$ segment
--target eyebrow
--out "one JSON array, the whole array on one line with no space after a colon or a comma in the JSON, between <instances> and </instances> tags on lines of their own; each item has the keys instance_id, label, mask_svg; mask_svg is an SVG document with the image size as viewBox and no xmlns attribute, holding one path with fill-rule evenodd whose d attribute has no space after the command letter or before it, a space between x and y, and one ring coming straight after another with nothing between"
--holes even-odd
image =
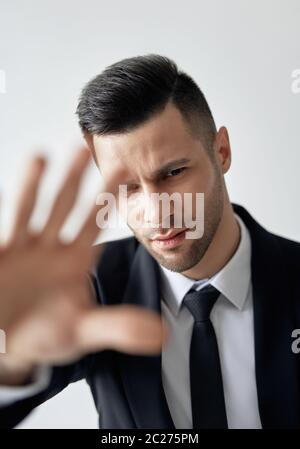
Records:
<instances>
[{"instance_id":1,"label":"eyebrow","mask_svg":"<svg viewBox=\"0 0 300 449\"><path fill-rule=\"evenodd\" d=\"M182 159L173 160L168 162L158 169L153 172L148 178L152 181L161 179L167 172L179 166L180 165L185 164L190 162L190 159L186 158L182 158ZM128 184L130 183L132 182L128 182Z\"/></svg>"}]
</instances>

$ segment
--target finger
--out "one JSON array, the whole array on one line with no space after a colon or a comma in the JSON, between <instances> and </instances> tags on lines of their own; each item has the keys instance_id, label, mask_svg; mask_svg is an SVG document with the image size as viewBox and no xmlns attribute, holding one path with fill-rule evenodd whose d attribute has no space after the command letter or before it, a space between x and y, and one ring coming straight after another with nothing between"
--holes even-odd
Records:
<instances>
[{"instance_id":1,"label":"finger","mask_svg":"<svg viewBox=\"0 0 300 449\"><path fill-rule=\"evenodd\" d=\"M37 156L30 162L25 182L18 199L17 204L16 213L9 240L11 241L18 242L24 241L28 234L28 225L34 209L41 180L46 166L46 162L45 158L41 156Z\"/></svg>"},{"instance_id":2,"label":"finger","mask_svg":"<svg viewBox=\"0 0 300 449\"><path fill-rule=\"evenodd\" d=\"M118 171L108 180L104 189L97 197L97 204L93 205L74 242L77 245L84 247L92 244L99 235L102 229L107 226L111 211L112 211L116 203L116 198L120 180L122 175L122 171Z\"/></svg>"},{"instance_id":3,"label":"finger","mask_svg":"<svg viewBox=\"0 0 300 449\"><path fill-rule=\"evenodd\" d=\"M74 244L79 246L83 248L86 248L92 245L100 232L100 228L98 226L97 219L97 215L99 211L99 205L93 205L89 213L75 239Z\"/></svg>"},{"instance_id":4,"label":"finger","mask_svg":"<svg viewBox=\"0 0 300 449\"><path fill-rule=\"evenodd\" d=\"M107 244L104 242L102 242L92 246L91 251L90 263L88 267L89 268L95 266L100 260L105 249Z\"/></svg>"},{"instance_id":5,"label":"finger","mask_svg":"<svg viewBox=\"0 0 300 449\"><path fill-rule=\"evenodd\" d=\"M96 351L104 349L112 349L133 354L150 354L159 353L168 336L168 330L165 321L162 320L159 314L141 306L127 305L118 305L98 307L89 312L86 312L77 323L76 334L78 349L84 353L92 351Z\"/></svg>"},{"instance_id":6,"label":"finger","mask_svg":"<svg viewBox=\"0 0 300 449\"><path fill-rule=\"evenodd\" d=\"M57 240L59 232L67 217L75 203L83 175L91 159L90 152L85 148L78 151L69 169L65 179L55 200L46 224L43 230L42 236L44 241L50 243Z\"/></svg>"}]
</instances>

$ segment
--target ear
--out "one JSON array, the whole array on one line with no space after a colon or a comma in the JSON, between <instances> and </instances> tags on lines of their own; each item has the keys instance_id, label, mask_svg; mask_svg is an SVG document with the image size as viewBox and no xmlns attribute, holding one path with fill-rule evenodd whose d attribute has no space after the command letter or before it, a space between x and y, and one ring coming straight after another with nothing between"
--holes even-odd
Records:
<instances>
[{"instance_id":1,"label":"ear","mask_svg":"<svg viewBox=\"0 0 300 449\"><path fill-rule=\"evenodd\" d=\"M231 150L229 137L228 132L226 127L222 126L218 131L215 138L214 143L214 150L216 159L218 162L223 174L225 174L229 169L231 165Z\"/></svg>"}]
</instances>

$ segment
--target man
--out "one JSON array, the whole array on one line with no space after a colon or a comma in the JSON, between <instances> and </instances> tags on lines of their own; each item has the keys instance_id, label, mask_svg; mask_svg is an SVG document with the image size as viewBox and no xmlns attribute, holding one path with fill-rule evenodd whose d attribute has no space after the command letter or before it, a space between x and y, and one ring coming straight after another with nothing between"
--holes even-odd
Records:
<instances>
[{"instance_id":1,"label":"man","mask_svg":"<svg viewBox=\"0 0 300 449\"><path fill-rule=\"evenodd\" d=\"M231 149L226 127L216 128L212 114L203 94L194 81L167 58L155 54L123 60L111 66L84 87L77 110L81 129L104 179L119 201L119 212L127 211L126 220L135 235L105 245L91 271L92 286L84 282L84 269L90 265L91 259L81 265L78 287L74 273L61 284L53 274L42 305L34 303L12 328L7 359L3 363L1 384L5 386L12 375L14 382L2 403L1 424L8 427L14 426L36 406L60 391L71 382L85 378L90 385L99 415L99 426L104 428L294 428L300 425L299 359L292 349L292 333L300 324L299 288L300 244L268 232L243 207L230 202L224 178L231 165ZM153 193L176 193L183 199L186 193L192 193L191 219L197 215L196 193L204 194L203 234L195 238L187 238L188 224L177 229L174 203L166 217L153 206ZM72 201L68 195L63 195L56 209L66 209L59 219L52 219L44 232L53 254L58 230ZM124 312L132 313L131 324L137 328L135 338L120 307L143 306L142 312L157 312L150 317L138 316L136 308ZM102 317L107 307L117 312L118 319ZM104 307L87 313L94 297ZM40 239L37 254L43 254L46 268L48 255ZM115 187L121 184L126 186L127 198L121 198ZM94 239L90 234L79 246L85 249ZM61 318L56 309L62 302L67 304ZM156 314L161 315L167 326L160 327ZM139 347L137 342L144 331L144 341ZM141 327L143 322L149 325L148 332ZM72 260L81 258L74 251ZM171 227L164 225L167 217ZM127 342L122 345L122 335ZM53 302L47 296L57 298ZM65 331L63 323L69 323Z\"/></svg>"}]
</instances>

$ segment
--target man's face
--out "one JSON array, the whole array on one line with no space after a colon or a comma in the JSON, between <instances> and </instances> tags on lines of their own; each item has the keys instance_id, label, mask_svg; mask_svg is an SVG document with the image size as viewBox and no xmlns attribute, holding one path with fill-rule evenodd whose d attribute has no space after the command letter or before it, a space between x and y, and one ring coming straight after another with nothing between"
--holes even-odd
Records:
<instances>
[{"instance_id":1,"label":"man's face","mask_svg":"<svg viewBox=\"0 0 300 449\"><path fill-rule=\"evenodd\" d=\"M213 163L200 140L192 136L178 109L173 104L168 104L164 111L131 132L117 135L93 136L93 143L98 165L105 180L116 171L122 170L123 177L121 183L127 187L127 199L120 200L119 213L124 209L124 201L126 201L127 212L126 221L136 237L159 263L170 270L183 273L196 265L202 258L214 237L222 216L224 200L223 179L218 165ZM192 200L190 211L190 219L195 220L197 204L196 193L204 193L204 217L200 216L204 226L204 234L199 238L186 238L185 230L193 229L182 222L182 226L175 225L175 203L171 201L166 217L165 210L154 208L153 193L162 194L163 192L171 195L176 192L181 201L183 218L187 210L184 201L184 193L190 193ZM164 239L172 233L173 239ZM166 227L167 222L171 227Z\"/></svg>"}]
</instances>

